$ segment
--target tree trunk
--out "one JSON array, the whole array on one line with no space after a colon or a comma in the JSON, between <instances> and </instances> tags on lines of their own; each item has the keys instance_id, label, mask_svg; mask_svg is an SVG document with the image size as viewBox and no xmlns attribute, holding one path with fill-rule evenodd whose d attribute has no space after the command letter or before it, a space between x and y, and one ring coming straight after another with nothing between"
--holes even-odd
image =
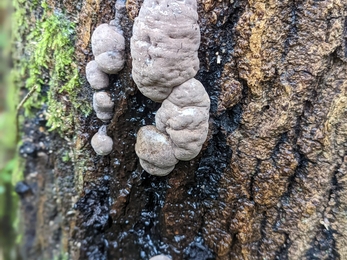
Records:
<instances>
[{"instance_id":1,"label":"tree trunk","mask_svg":"<svg viewBox=\"0 0 347 260\"><path fill-rule=\"evenodd\" d=\"M148 259L155 255L164 254L176 259L347 259L347 175L347 1L331 0L321 1L313 0L301 1L263 0L199 1L198 6L201 41L199 52L200 68L196 78L202 82L211 99L209 136L199 156L191 161L177 164L174 171L166 177L154 177L143 171L134 150L136 133L141 126L154 124L154 115L160 105L144 97L137 89L131 77L130 38L132 34L133 19L137 16L142 1L130 0L125 4L119 0L117 15L120 19L126 41L126 66L118 75L111 77L115 111L108 133L114 140L114 151L108 156L96 156L89 142L101 124L93 112L86 116L71 100L72 92L57 90L44 80L38 83L41 87L39 95L52 95L73 119L51 131L45 125L45 118L55 112L45 105L31 110L36 112L35 117L26 117L23 126L23 142L20 151L25 158L25 180L16 186L21 198L22 223L24 232L22 253L25 259ZM79 102L92 103L92 91L85 79L85 64L92 59L89 36L98 24L115 19L115 1L92 0L57 1L50 0L47 7L24 2L18 4L16 12L22 12L28 25L18 31L23 40L18 42L16 53L29 59L32 51L28 46L36 39L25 37L39 22L59 14L67 21L74 22L74 61L78 68L82 83L73 90ZM41 74L50 77L54 63L48 62ZM24 82L30 72L26 70L22 78Z\"/></svg>"}]
</instances>

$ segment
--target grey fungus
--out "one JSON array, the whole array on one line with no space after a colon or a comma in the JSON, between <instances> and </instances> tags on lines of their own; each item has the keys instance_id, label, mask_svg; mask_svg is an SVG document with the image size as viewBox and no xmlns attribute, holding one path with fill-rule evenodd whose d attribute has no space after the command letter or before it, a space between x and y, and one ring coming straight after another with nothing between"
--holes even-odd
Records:
<instances>
[{"instance_id":1,"label":"grey fungus","mask_svg":"<svg viewBox=\"0 0 347 260\"><path fill-rule=\"evenodd\" d=\"M124 66L124 62L123 54L117 51L109 51L107 52L101 53L101 54L95 57L95 60L102 71L108 74L115 74L119 72Z\"/></svg>"},{"instance_id":2,"label":"grey fungus","mask_svg":"<svg viewBox=\"0 0 347 260\"><path fill-rule=\"evenodd\" d=\"M112 20L109 24L100 24L94 31L91 38L92 51L95 58L96 59L89 62L86 67L86 76L87 80L93 89L98 91L93 94L93 108L95 111L98 118L105 123L107 123L112 119L114 111L114 103L111 98L110 94L106 91L110 83L108 74L116 74L124 67L125 59L124 61L125 41L122 32L116 20ZM106 125L103 125L93 137L91 141L91 144L95 152L100 155L107 155L112 151L113 141L106 133Z\"/></svg>"},{"instance_id":3,"label":"grey fungus","mask_svg":"<svg viewBox=\"0 0 347 260\"><path fill-rule=\"evenodd\" d=\"M109 74L115 74L119 72L124 66L125 59L124 61L125 40L123 36L116 26L107 24L101 24L96 28L91 37L92 51L99 68L102 71Z\"/></svg>"},{"instance_id":4,"label":"grey fungus","mask_svg":"<svg viewBox=\"0 0 347 260\"><path fill-rule=\"evenodd\" d=\"M91 144L94 150L98 155L102 155L102 156L110 154L113 148L113 139L108 136L107 135L106 131L106 127L104 124L103 126L99 128L98 132L92 137Z\"/></svg>"},{"instance_id":5,"label":"grey fungus","mask_svg":"<svg viewBox=\"0 0 347 260\"><path fill-rule=\"evenodd\" d=\"M93 33L91 38L92 50L94 56L97 56L104 52L117 50L120 51L124 51L125 47L125 40L123 36L120 32L116 27L116 26L105 23L96 27Z\"/></svg>"},{"instance_id":6,"label":"grey fungus","mask_svg":"<svg viewBox=\"0 0 347 260\"><path fill-rule=\"evenodd\" d=\"M168 135L174 144L174 151L175 157L179 160L187 161L192 159L198 155L207 137L210 103L209 97L202 84L194 78L189 80L177 87L175 87L169 97L163 101L162 105L157 112L155 119L158 130Z\"/></svg>"},{"instance_id":7,"label":"grey fungus","mask_svg":"<svg viewBox=\"0 0 347 260\"><path fill-rule=\"evenodd\" d=\"M200 30L197 22L198 18L196 0L175 1L169 0L163 0L153 1L145 0L141 8L138 16L135 20L133 28L133 35L131 39L132 71L133 78L140 91L146 96L154 101L161 102L171 93L173 87L177 86L195 76L199 68L198 50L200 42Z\"/></svg>"},{"instance_id":8,"label":"grey fungus","mask_svg":"<svg viewBox=\"0 0 347 260\"><path fill-rule=\"evenodd\" d=\"M167 99L169 101L179 107L182 108L193 106L196 107L210 107L210 99L204 87L201 82L193 78L189 80L180 85L175 88Z\"/></svg>"},{"instance_id":9,"label":"grey fungus","mask_svg":"<svg viewBox=\"0 0 347 260\"><path fill-rule=\"evenodd\" d=\"M115 74L119 72L124 66L125 61L124 56L125 44L125 40L123 36L121 31L117 28L114 21L110 23L113 25L106 24L102 24L97 27L93 33L91 38L92 46L92 50L95 57L95 60L88 63L86 67L86 77L92 88L98 90L103 89L108 87L109 83L109 79L107 74Z\"/></svg>"},{"instance_id":10,"label":"grey fungus","mask_svg":"<svg viewBox=\"0 0 347 260\"><path fill-rule=\"evenodd\" d=\"M178 161L175 157L171 141L168 136L160 132L156 127L152 125L141 127L137 134L137 140L135 146L135 150L137 155L140 159L140 163L144 170L154 175L161 176L165 176L173 170L175 165Z\"/></svg>"},{"instance_id":11,"label":"grey fungus","mask_svg":"<svg viewBox=\"0 0 347 260\"><path fill-rule=\"evenodd\" d=\"M109 79L108 75L104 72L100 70L96 61L93 60L89 62L86 67L86 74L87 80L93 89L98 90L100 90L108 87L109 83Z\"/></svg>"},{"instance_id":12,"label":"grey fungus","mask_svg":"<svg viewBox=\"0 0 347 260\"><path fill-rule=\"evenodd\" d=\"M172 259L167 256L163 255L158 255L153 257L152 257L148 260L170 260Z\"/></svg>"},{"instance_id":13,"label":"grey fungus","mask_svg":"<svg viewBox=\"0 0 347 260\"><path fill-rule=\"evenodd\" d=\"M200 31L198 21L197 5L196 0L144 0L139 15L135 20L133 28L133 35L131 39L132 71L132 76L141 93L154 101L163 103L155 115L156 126L146 126L139 129L135 149L142 166L148 173L161 176L166 175L174 169L174 165L180 160L187 161L197 156L200 152L208 134L210 101L209 97L203 85L194 78L199 68L198 51L200 43Z\"/></svg>"},{"instance_id":14,"label":"grey fungus","mask_svg":"<svg viewBox=\"0 0 347 260\"><path fill-rule=\"evenodd\" d=\"M95 111L98 118L104 122L106 122L112 119L113 115L114 103L111 98L109 94L105 91L98 91L100 92L95 92L93 96L93 108Z\"/></svg>"}]
</instances>

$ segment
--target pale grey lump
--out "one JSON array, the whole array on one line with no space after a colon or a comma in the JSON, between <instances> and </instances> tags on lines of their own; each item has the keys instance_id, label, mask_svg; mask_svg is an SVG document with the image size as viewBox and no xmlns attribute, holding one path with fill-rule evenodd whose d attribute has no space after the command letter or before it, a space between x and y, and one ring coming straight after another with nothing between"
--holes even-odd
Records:
<instances>
[{"instance_id":1,"label":"pale grey lump","mask_svg":"<svg viewBox=\"0 0 347 260\"><path fill-rule=\"evenodd\" d=\"M187 81L179 86L175 87L169 97L163 101L162 105L157 112L155 117L157 129L162 132L168 134L174 145L173 149L176 159L186 161L192 159L198 155L207 137L210 103L209 97L202 84L194 78Z\"/></svg>"},{"instance_id":2,"label":"pale grey lump","mask_svg":"<svg viewBox=\"0 0 347 260\"><path fill-rule=\"evenodd\" d=\"M135 150L137 155L140 159L140 163L144 170L153 175L161 176L165 176L173 170L175 165L178 161L175 157L172 147L172 143L168 136L160 132L156 127L152 125L141 127L137 134L137 140L135 146Z\"/></svg>"},{"instance_id":3,"label":"pale grey lump","mask_svg":"<svg viewBox=\"0 0 347 260\"><path fill-rule=\"evenodd\" d=\"M120 52L125 50L125 40L123 36L119 32L116 27L105 23L106 24L100 24L94 31L91 38L92 48L93 55L96 56L108 51L116 51L114 50L120 51Z\"/></svg>"},{"instance_id":4,"label":"pale grey lump","mask_svg":"<svg viewBox=\"0 0 347 260\"><path fill-rule=\"evenodd\" d=\"M86 67L86 74L87 80L93 89L99 90L102 89L107 88L109 84L109 79L108 75L104 72L100 70L96 61L93 60L88 63Z\"/></svg>"},{"instance_id":5,"label":"pale grey lump","mask_svg":"<svg viewBox=\"0 0 347 260\"><path fill-rule=\"evenodd\" d=\"M107 135L106 130L106 126L105 125L101 127L100 127L97 133L92 137L91 144L95 152L99 155L107 155L112 152L113 146L113 140L108 136Z\"/></svg>"},{"instance_id":6,"label":"pale grey lump","mask_svg":"<svg viewBox=\"0 0 347 260\"><path fill-rule=\"evenodd\" d=\"M92 48L93 55L95 56L95 60L102 71L109 74L115 74L119 72L124 66L125 59L124 61L125 40L123 36L116 27L108 24L102 24L97 27L93 33L91 38Z\"/></svg>"},{"instance_id":7,"label":"pale grey lump","mask_svg":"<svg viewBox=\"0 0 347 260\"><path fill-rule=\"evenodd\" d=\"M155 1L145 0L142 6L138 16L135 20L133 28L133 35L131 39L132 71L132 76L140 91L146 96L155 101L161 102L171 93L172 88L181 84L189 79L194 77L199 69L198 50L200 42L200 30L197 21L198 17L195 0L191 1L155 0Z\"/></svg>"},{"instance_id":8,"label":"pale grey lump","mask_svg":"<svg viewBox=\"0 0 347 260\"><path fill-rule=\"evenodd\" d=\"M105 122L109 121L113 117L113 113L114 103L111 98L109 94L105 91L98 91L100 92L95 92L93 96L93 109L95 110L97 117L101 120Z\"/></svg>"}]
</instances>

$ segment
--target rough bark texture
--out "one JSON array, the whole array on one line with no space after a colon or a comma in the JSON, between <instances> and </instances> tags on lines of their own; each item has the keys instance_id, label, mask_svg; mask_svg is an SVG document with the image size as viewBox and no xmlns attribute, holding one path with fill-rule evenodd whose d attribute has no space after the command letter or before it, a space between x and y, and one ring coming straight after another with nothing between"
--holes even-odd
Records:
<instances>
[{"instance_id":1,"label":"rough bark texture","mask_svg":"<svg viewBox=\"0 0 347 260\"><path fill-rule=\"evenodd\" d=\"M198 6L202 40L199 51L200 69L196 78L202 82L211 98L210 127L208 138L199 156L190 162L180 162L168 177L153 177L142 170L134 151L137 130L142 126L154 123L154 114L160 105L144 97L137 89L131 77L131 60L129 46L133 21L141 5L141 1L129 0L118 12L126 41L126 66L118 75L111 77L115 111L108 133L114 139L114 151L107 157L96 156L90 145L90 139L101 124L93 114L86 118L76 112L75 136L62 138L53 132L41 131L39 118L28 120L24 127L26 149L22 154L26 156L25 181L21 194L23 219L25 230L23 254L28 259L52 259L64 253L71 259L147 259L160 253L169 255L175 259L347 259L347 67L347 2L339 0L318 1L272 0L199 1ZM90 38L92 30L102 22L109 22L115 15L114 1L88 0L63 1L52 0L50 4L57 10L64 11L67 18L76 21L76 58L83 78L86 63L91 59ZM86 82L82 97L92 101L92 92ZM61 156L69 151L73 161L65 162Z\"/></svg>"}]
</instances>

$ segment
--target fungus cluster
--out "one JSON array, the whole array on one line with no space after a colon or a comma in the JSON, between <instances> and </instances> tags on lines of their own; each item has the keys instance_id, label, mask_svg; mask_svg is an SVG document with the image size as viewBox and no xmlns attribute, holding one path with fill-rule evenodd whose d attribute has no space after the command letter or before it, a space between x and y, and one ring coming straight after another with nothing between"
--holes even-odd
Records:
<instances>
[{"instance_id":1,"label":"fungus cluster","mask_svg":"<svg viewBox=\"0 0 347 260\"><path fill-rule=\"evenodd\" d=\"M95 92L93 96L93 108L95 111L97 116L104 124L92 138L91 144L95 152L100 155L107 155L112 151L113 141L107 134L106 124L112 119L113 115L114 103L111 98L110 94L108 90L109 84L109 78L108 74L116 74L123 68L125 59L124 61L125 40L121 32L114 23L112 20L109 24L102 24L97 27L93 33L91 39L92 51L95 58L96 59L89 62L86 67L86 74L87 80Z\"/></svg>"},{"instance_id":2,"label":"fungus cluster","mask_svg":"<svg viewBox=\"0 0 347 260\"><path fill-rule=\"evenodd\" d=\"M132 75L134 80L142 94L156 102L163 102L155 117L156 126L144 126L138 131L135 150L140 160L141 166L149 173L154 175L163 176L171 172L179 160L187 161L192 159L198 155L207 137L210 102L209 97L202 84L194 78L199 68L198 51L200 43L200 31L198 23L197 5L196 0L158 0L154 1L144 0L139 15L135 20L133 28L133 35L131 39Z\"/></svg>"}]
</instances>

